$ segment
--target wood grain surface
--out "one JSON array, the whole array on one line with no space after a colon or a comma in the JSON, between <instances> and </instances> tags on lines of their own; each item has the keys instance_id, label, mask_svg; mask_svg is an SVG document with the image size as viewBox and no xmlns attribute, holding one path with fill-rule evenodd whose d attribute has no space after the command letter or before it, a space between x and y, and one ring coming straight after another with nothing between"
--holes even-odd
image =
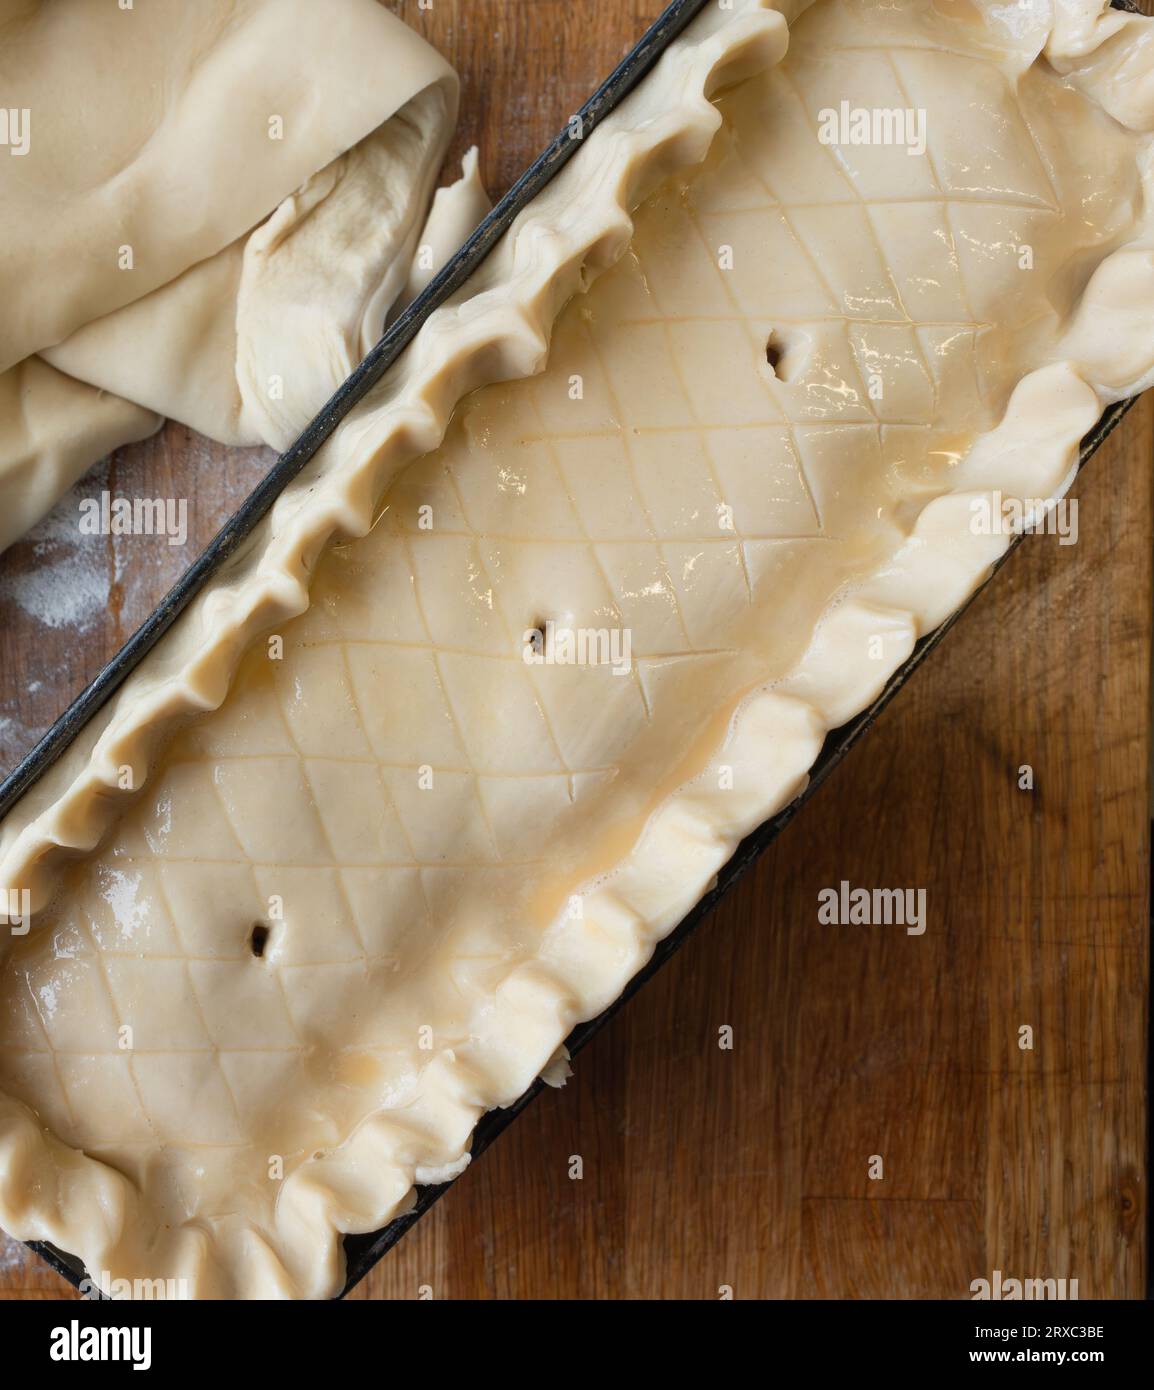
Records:
<instances>
[{"instance_id":1,"label":"wood grain surface","mask_svg":"<svg viewBox=\"0 0 1154 1390\"><path fill-rule=\"evenodd\" d=\"M1154 402L1143 400L1078 480L1080 541L1031 537L820 793L680 953L580 1058L570 1084L537 1100L353 1295L364 1298L661 1298L966 1297L975 1277L1076 1277L1081 1297L1140 1298L1146 1277L1145 1078L1148 951ZM0 760L9 767L121 643L269 464L267 452L225 450L171 424L155 439L114 455L99 484L130 494L189 497L189 547L141 537L77 544L74 499L0 563ZM462 118L454 154L476 141L489 190L501 193L658 12L647 0L406 0L394 8L445 52L463 77ZM819 926L817 892L840 882L927 889L928 930ZM0 1297L68 1297L72 1291L38 1261L0 1235ZM1019 789L1021 766L1033 768L1034 789ZM1033 1029L1033 1050L1019 1048L1022 1027Z\"/></svg>"}]
</instances>

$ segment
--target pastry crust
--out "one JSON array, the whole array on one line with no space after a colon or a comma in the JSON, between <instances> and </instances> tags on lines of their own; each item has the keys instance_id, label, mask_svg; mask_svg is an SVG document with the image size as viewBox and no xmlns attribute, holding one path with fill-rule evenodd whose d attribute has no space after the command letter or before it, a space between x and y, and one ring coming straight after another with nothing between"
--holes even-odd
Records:
<instances>
[{"instance_id":1,"label":"pastry crust","mask_svg":"<svg viewBox=\"0 0 1154 1390\"><path fill-rule=\"evenodd\" d=\"M1131 81L1125 133L1101 116L1117 70L1092 58L1085 14L1042 7L1003 29L997 7L975 7L980 23L965 31L925 4L907 13L823 0L799 23L797 52L781 71L783 17L756 7L710 10L524 215L454 303L436 311L410 349L288 491L234 568L203 596L124 688L114 707L7 818L0 837L0 884L30 889L33 935L9 947L0 1043L0 1223L23 1238L51 1239L100 1277L181 1277L192 1296L326 1296L341 1287L340 1232L375 1230L402 1208L413 1185L458 1170L485 1108L511 1103L554 1056L559 1042L617 994L699 897L740 839L798 793L827 731L866 706L918 638L953 612L1011 538L972 526L975 500L1054 498L1068 487L1081 438L1107 403L1144 386L1154 368L1154 282L1142 192L1152 122ZM940 137L930 196L887 198L879 180L927 170L870 162L876 151L845 149L818 171L809 136L792 146L788 123L811 109L833 63L867 84L876 64L907 90L921 83L932 116L944 69L961 67L1007 143L990 141L982 190ZM624 624L638 648L620 678L601 668L527 671L508 639L551 618ZM928 259L905 282L839 234L856 216L886 245L886 206L957 204L946 274ZM1016 282L997 270L972 271L983 252L1032 237L1045 276L1002 323L979 303L951 310L950 294L1005 300ZM130 1018L138 1037L129 1058L87 1062L93 1036L109 1037ZM821 274L789 260L792 246L821 246ZM285 642L283 668L253 639L272 632ZM918 310L890 315L877 307L890 292ZM240 930L261 914L258 961ZM271 1156L291 1157L274 1187L264 1169ZM788 200L750 174L791 181ZM903 39L902 62L888 69L887 40ZM111 1098L99 1113L85 1103L86 1086ZM705 99L739 77L758 75L719 100ZM677 374L678 343L701 369ZM433 531L422 543L421 506L433 507ZM742 223L763 254L743 257ZM888 391L869 397L872 365ZM1054 168L1054 130L1069 149Z\"/></svg>"},{"instance_id":2,"label":"pastry crust","mask_svg":"<svg viewBox=\"0 0 1154 1390\"><path fill-rule=\"evenodd\" d=\"M300 479L283 496L238 563L199 600L102 717L5 821L4 883L34 889L42 907L65 860L96 845L127 800L118 769L131 765L140 788L165 738L187 717L221 705L240 657L255 637L305 611L308 578L326 542L367 532L381 488L406 462L435 447L459 398L490 379L537 372L545 361L549 329L559 309L589 276L613 262L629 241L631 208L668 173L702 158L720 119L706 93L777 59L785 47L782 17L756 9L735 15L719 12L676 44L642 88L598 130L585 151L528 210L456 302L437 311L402 360ZM210 1230L195 1222L161 1231L139 1188L119 1171L63 1143L19 1100L0 1099L0 1224L20 1237L46 1239L76 1253L95 1276L132 1277L154 1270L162 1277L182 1279L191 1296L324 1296L341 1286L340 1232L375 1229L403 1204L417 1172L430 1181L439 1167L420 1126L364 1122L332 1163L319 1156L283 1183L272 1229L261 1229L240 1215ZM461 1155L479 1107L449 1104L436 1150ZM560 1034L543 1058L527 1064L531 1075L549 1060ZM393 1156L380 1165L382 1143Z\"/></svg>"}]
</instances>

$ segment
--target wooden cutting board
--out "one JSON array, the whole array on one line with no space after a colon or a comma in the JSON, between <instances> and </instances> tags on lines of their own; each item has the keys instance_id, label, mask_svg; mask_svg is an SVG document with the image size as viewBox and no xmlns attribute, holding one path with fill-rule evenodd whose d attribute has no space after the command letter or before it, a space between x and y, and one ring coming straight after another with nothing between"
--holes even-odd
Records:
<instances>
[{"instance_id":1,"label":"wooden cutting board","mask_svg":"<svg viewBox=\"0 0 1154 1390\"><path fill-rule=\"evenodd\" d=\"M1145 1254L1144 1106L1148 951L1154 403L1148 397L1133 410L1078 481L1080 541L1062 548L1054 537L1031 537L849 759L688 945L581 1056L568 1087L538 1100L358 1289L354 1297L520 1298L733 1297L969 1297L970 1282L1000 1269L1006 1276L1078 1278L1080 1297L1142 1297ZM187 553L144 538L112 539L97 558L58 528L0 558L0 756L8 767L127 636L268 464L267 452L225 450L170 424L158 438L113 456L103 485L135 495L189 496L192 539ZM649 0L433 0L431 10L407 0L394 7L448 56L463 77L462 120L455 153L477 141L488 188L501 193L659 11ZM927 932L817 925L817 893L840 882L927 889ZM71 1292L53 1273L0 1236L0 1297L57 1297ZM1033 790L1020 790L1020 768L1030 766Z\"/></svg>"}]
</instances>

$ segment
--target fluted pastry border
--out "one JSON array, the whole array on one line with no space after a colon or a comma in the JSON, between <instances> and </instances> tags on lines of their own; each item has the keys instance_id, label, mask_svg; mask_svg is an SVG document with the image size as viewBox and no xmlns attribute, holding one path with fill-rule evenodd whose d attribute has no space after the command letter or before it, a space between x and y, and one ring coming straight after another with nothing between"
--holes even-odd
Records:
<instances>
[{"instance_id":1,"label":"fluted pastry border","mask_svg":"<svg viewBox=\"0 0 1154 1390\"><path fill-rule=\"evenodd\" d=\"M185 1279L190 1296L326 1296L343 1282L339 1234L377 1230L406 1206L414 1183L436 1181L463 1165L473 1128L483 1111L512 1103L534 1080L575 1024L601 1013L702 895L742 838L799 794L826 735L874 700L917 641L965 602L1009 544L1009 537L974 534L971 502L994 491L1020 498L1060 497L1074 476L1078 445L1107 403L1145 385L1154 367L1154 291L1144 284L1140 313L1132 296L1117 305L1115 370L1089 381L1078 363L1095 358L1072 324L1064 357L1022 378L1001 421L955 470L953 489L927 501L892 560L826 611L805 654L785 679L752 692L738 705L709 766L657 808L625 861L581 892L583 911L551 925L537 957L509 971L468 1044L434 1056L421 1075L421 1097L403 1116L373 1114L338 1148L303 1165L283 1182L270 1230L244 1221L155 1231L137 1189L117 1171L66 1146L17 1101L0 1096L0 1224L23 1238L47 1240L76 1254L91 1272ZM673 46L646 82L590 139L591 146L528 208L460 296L431 316L413 345L282 498L231 570L207 591L124 689L111 712L8 816L0 843L0 884L31 888L37 906L49 900L60 864L97 846L124 800L118 769L131 765L141 786L163 740L181 720L221 705L240 657L255 637L305 611L309 576L328 540L365 534L384 486L406 463L438 446L457 400L480 385L541 370L552 324L563 303L621 255L632 233L629 211L670 172L701 160L721 119L707 97L720 86L780 60L785 46L785 20L757 0L735 14L712 8ZM1101 268L1129 271L1153 266L1149 244L1121 247ZM1088 50L1084 27L1072 24L1080 63ZM1086 291L1106 313L1116 297L1093 289ZM721 791L718 765L733 770Z\"/></svg>"}]
</instances>

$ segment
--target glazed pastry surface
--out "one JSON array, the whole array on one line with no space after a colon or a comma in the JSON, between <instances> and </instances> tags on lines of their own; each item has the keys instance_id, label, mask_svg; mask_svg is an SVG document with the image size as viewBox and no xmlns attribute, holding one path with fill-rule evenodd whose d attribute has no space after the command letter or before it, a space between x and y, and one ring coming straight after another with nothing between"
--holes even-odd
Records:
<instances>
[{"instance_id":1,"label":"glazed pastry surface","mask_svg":"<svg viewBox=\"0 0 1154 1390\"><path fill-rule=\"evenodd\" d=\"M239 642L216 704L163 745L146 737L176 709L165 692L198 643L169 643L121 700L99 743L9 817L0 846L4 883L32 883L40 909L0 972L0 1158L47 1147L78 1199L31 1201L0 1176L0 1220L19 1235L50 1238L116 1277L180 1275L194 1296L327 1296L341 1286L338 1231L375 1229L402 1208L413 1185L460 1171L478 1115L517 1098L577 1022L604 1009L704 890L739 838L797 794L826 733L869 702L920 636L964 602L1010 539L975 527L974 499L1059 497L1102 405L1143 386L1154 364L1154 279L1146 214L1151 111L1125 86L1094 6L1041 6L822 0L785 25L757 5L693 29L607 138L574 160L571 183L608 207L660 141L642 118L676 90L701 150L717 120L693 104L709 73L750 76L717 97L720 124L703 163L669 174L638 208L629 245L581 245L564 196L525 220L503 264L458 304L411 373L369 400L279 516L309 590ZM437 447L403 390L439 369L446 400L469 375L451 364L485 329L505 346L476 371L507 376L464 397ZM526 276L553 254L556 285L592 283L558 314L543 371L508 305L530 302ZM825 142L822 126L878 109L910 114L906 143ZM204 619L217 634L261 569L255 561ZM324 551L305 524L334 498L336 542ZM114 1214L97 1223L82 1205L98 1186ZM137 795L120 796L113 776L127 764Z\"/></svg>"}]
</instances>

